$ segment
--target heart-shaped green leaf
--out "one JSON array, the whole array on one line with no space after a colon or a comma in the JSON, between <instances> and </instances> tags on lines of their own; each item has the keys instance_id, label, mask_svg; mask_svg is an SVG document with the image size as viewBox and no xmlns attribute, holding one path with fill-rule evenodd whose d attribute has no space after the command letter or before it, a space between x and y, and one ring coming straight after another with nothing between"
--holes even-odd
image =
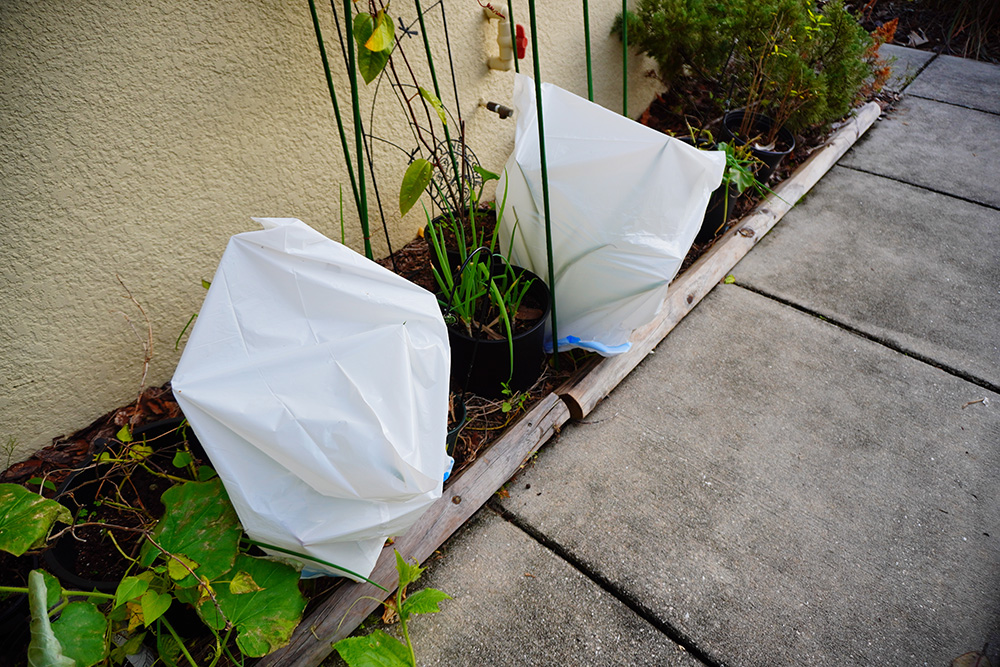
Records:
<instances>
[{"instance_id":1,"label":"heart-shaped green leaf","mask_svg":"<svg viewBox=\"0 0 1000 667\"><path fill-rule=\"evenodd\" d=\"M153 455L153 449L151 446L144 444L134 444L129 449L129 456L133 459L139 461L144 460Z\"/></svg>"},{"instance_id":2,"label":"heart-shaped green leaf","mask_svg":"<svg viewBox=\"0 0 1000 667\"><path fill-rule=\"evenodd\" d=\"M345 662L351 667L414 667L407 647L381 630L376 630L364 637L352 637L341 640L334 644L334 648Z\"/></svg>"},{"instance_id":3,"label":"heart-shaped green leaf","mask_svg":"<svg viewBox=\"0 0 1000 667\"><path fill-rule=\"evenodd\" d=\"M149 587L149 581L148 577L142 578L135 576L129 576L122 579L117 588L115 595L115 607L119 606L124 603L136 599L145 593Z\"/></svg>"},{"instance_id":4,"label":"heart-shaped green leaf","mask_svg":"<svg viewBox=\"0 0 1000 667\"><path fill-rule=\"evenodd\" d=\"M188 452L184 450L180 450L175 453L171 464L176 468L184 468L193 462L193 456Z\"/></svg>"},{"instance_id":5,"label":"heart-shaped green leaf","mask_svg":"<svg viewBox=\"0 0 1000 667\"><path fill-rule=\"evenodd\" d=\"M306 603L298 588L299 573L294 568L279 562L255 558L240 554L236 560L232 575L222 579L230 579L240 573L247 575L261 588L258 592L232 593L227 586L216 586L215 590L218 607L210 600L203 601L198 607L199 613L208 626L219 631L225 627L227 618L237 630L237 644L248 657L260 657L287 643L300 620ZM218 608L222 610L224 617L220 616Z\"/></svg>"},{"instance_id":6,"label":"heart-shaped green leaf","mask_svg":"<svg viewBox=\"0 0 1000 667\"><path fill-rule=\"evenodd\" d=\"M147 627L157 619L161 617L169 608L172 602L172 596L169 594L162 594L148 589L143 595L141 601L141 605L143 616L143 621Z\"/></svg>"},{"instance_id":7,"label":"heart-shaped green leaf","mask_svg":"<svg viewBox=\"0 0 1000 667\"><path fill-rule=\"evenodd\" d=\"M419 591L410 595L404 600L399 614L401 618L408 619L411 615L418 614L435 613L440 611L439 603L446 599L451 599L451 597L445 593L436 589L428 588Z\"/></svg>"},{"instance_id":8,"label":"heart-shaped green leaf","mask_svg":"<svg viewBox=\"0 0 1000 667\"><path fill-rule=\"evenodd\" d=\"M168 561L167 570L168 576L175 580L182 580L190 576L192 571L194 571L199 567L199 563L181 554L173 554Z\"/></svg>"},{"instance_id":9,"label":"heart-shaped green leaf","mask_svg":"<svg viewBox=\"0 0 1000 667\"><path fill-rule=\"evenodd\" d=\"M432 164L425 159L420 158L413 161L408 167L402 180L399 198L400 213L404 215L412 208L431 181L433 170Z\"/></svg>"},{"instance_id":10,"label":"heart-shaped green leaf","mask_svg":"<svg viewBox=\"0 0 1000 667\"><path fill-rule=\"evenodd\" d=\"M472 165L472 169L482 178L483 182L487 182L500 179L500 175L488 170L484 168L479 165Z\"/></svg>"},{"instance_id":11,"label":"heart-shaped green leaf","mask_svg":"<svg viewBox=\"0 0 1000 667\"><path fill-rule=\"evenodd\" d=\"M52 622L52 631L62 646L65 656L75 661L76 667L89 667L103 660L107 654L105 635L107 628L107 621L103 614L92 604L80 601L71 603L64 608L58 620Z\"/></svg>"},{"instance_id":12,"label":"heart-shaped green leaf","mask_svg":"<svg viewBox=\"0 0 1000 667\"><path fill-rule=\"evenodd\" d=\"M29 549L43 546L49 530L56 521L68 524L72 524L72 516L67 508L55 501L47 499L16 484L0 484L0 549L19 557Z\"/></svg>"},{"instance_id":13,"label":"heart-shaped green leaf","mask_svg":"<svg viewBox=\"0 0 1000 667\"><path fill-rule=\"evenodd\" d=\"M357 68L367 84L372 82L382 71L389 60L391 49L373 51L365 46L372 37L375 30L375 21L371 14L365 13L358 13L353 22L353 33L357 46Z\"/></svg>"},{"instance_id":14,"label":"heart-shaped green leaf","mask_svg":"<svg viewBox=\"0 0 1000 667\"><path fill-rule=\"evenodd\" d=\"M207 482L187 482L168 489L162 496L165 511L153 534L153 540L169 553L183 557L185 563L200 576L213 580L231 569L238 550L238 544L242 529L220 479L214 479ZM175 579L180 587L194 586L197 582L175 558L166 560L171 577ZM144 548L140 561L141 566L149 567L159 552L153 548Z\"/></svg>"},{"instance_id":15,"label":"heart-shaped green leaf","mask_svg":"<svg viewBox=\"0 0 1000 667\"><path fill-rule=\"evenodd\" d=\"M263 590L253 579L249 573L245 572L238 572L233 577L229 585L230 592L236 595L260 591Z\"/></svg>"},{"instance_id":16,"label":"heart-shaped green leaf","mask_svg":"<svg viewBox=\"0 0 1000 667\"><path fill-rule=\"evenodd\" d=\"M390 50L394 43L394 26L392 20L383 10L379 10L375 17L374 24L374 28L370 36L364 43L364 47L369 50L374 52L378 52Z\"/></svg>"}]
</instances>

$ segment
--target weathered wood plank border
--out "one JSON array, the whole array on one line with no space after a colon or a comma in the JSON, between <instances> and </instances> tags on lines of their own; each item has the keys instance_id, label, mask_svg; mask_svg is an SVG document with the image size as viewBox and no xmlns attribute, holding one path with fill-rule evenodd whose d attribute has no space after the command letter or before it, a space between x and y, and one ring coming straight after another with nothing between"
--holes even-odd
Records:
<instances>
[{"instance_id":1,"label":"weathered wood plank border","mask_svg":"<svg viewBox=\"0 0 1000 667\"><path fill-rule=\"evenodd\" d=\"M787 179L776 187L737 227L730 231L672 284L660 312L654 320L634 332L631 338L632 346L627 353L604 359L577 384L561 395L566 402L574 419L582 419L627 376L656 346L729 272L802 196L808 192L876 120L881 112L879 105L872 102L860 108L856 116L834 133L823 147L817 150Z\"/></svg>"},{"instance_id":2,"label":"weathered wood plank border","mask_svg":"<svg viewBox=\"0 0 1000 667\"><path fill-rule=\"evenodd\" d=\"M544 398L449 486L442 495L406 534L384 549L370 578L392 591L397 584L393 549L398 549L405 558L423 562L467 520L569 419L582 419L628 375L669 332L818 181L880 116L880 107L870 102L839 130L770 195L672 284L658 317L633 333L630 352L596 362L583 376ZM388 594L368 584L351 583L340 588L300 624L289 644L256 662L257 667L315 667L332 652L332 643L349 635L380 603L362 596L383 600Z\"/></svg>"}]
</instances>

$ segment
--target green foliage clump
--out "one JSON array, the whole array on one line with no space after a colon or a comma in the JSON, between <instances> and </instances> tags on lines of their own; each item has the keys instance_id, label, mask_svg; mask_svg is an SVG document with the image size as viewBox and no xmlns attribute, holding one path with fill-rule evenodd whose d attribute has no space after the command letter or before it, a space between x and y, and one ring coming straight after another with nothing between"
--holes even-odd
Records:
<instances>
[{"instance_id":1,"label":"green foliage clump","mask_svg":"<svg viewBox=\"0 0 1000 667\"><path fill-rule=\"evenodd\" d=\"M735 0L640 0L635 12L627 12L629 43L638 47L657 62L661 78L668 84L681 76L685 65L703 76L721 71L730 55L734 33L742 11L737 9ZM619 13L611 31L621 37L622 17Z\"/></svg>"},{"instance_id":2,"label":"green foliage clump","mask_svg":"<svg viewBox=\"0 0 1000 667\"><path fill-rule=\"evenodd\" d=\"M807 0L640 0L635 12L628 12L629 41L658 62L661 78L669 85L684 77L697 77L715 88L720 98L727 100L731 108L742 107L771 116L779 126L785 125L794 131L831 122L847 114L867 79L872 76L872 65L865 55L873 40L844 6L843 0L820 3ZM621 33L620 15L614 30Z\"/></svg>"}]
</instances>

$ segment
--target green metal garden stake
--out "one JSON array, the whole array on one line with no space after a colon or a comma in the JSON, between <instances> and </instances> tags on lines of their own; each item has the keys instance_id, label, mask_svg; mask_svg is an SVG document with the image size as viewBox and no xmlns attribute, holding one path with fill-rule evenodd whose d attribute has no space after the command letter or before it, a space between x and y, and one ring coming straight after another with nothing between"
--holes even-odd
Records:
<instances>
[{"instance_id":1,"label":"green metal garden stake","mask_svg":"<svg viewBox=\"0 0 1000 667\"><path fill-rule=\"evenodd\" d=\"M348 72L351 85L353 118L358 166L359 196L359 214L363 233L365 256L369 259L373 259L369 229L364 169L363 133L361 126L361 118L353 31L353 14L351 8L352 0L344 0L345 20L348 48Z\"/></svg>"},{"instance_id":2,"label":"green metal garden stake","mask_svg":"<svg viewBox=\"0 0 1000 667\"><path fill-rule=\"evenodd\" d=\"M426 28L422 8L419 0L414 0L422 35L435 94L439 101L442 99ZM455 176L459 188L460 198L464 203L464 179L454 152L449 130L448 125L444 124L445 141L452 164Z\"/></svg>"},{"instance_id":3,"label":"green metal garden stake","mask_svg":"<svg viewBox=\"0 0 1000 667\"><path fill-rule=\"evenodd\" d=\"M588 100L592 102L594 98L593 93L592 61L591 46L589 12L589 5L588 0L583 0L583 10L585 41L586 62L587 72L588 94Z\"/></svg>"},{"instance_id":4,"label":"green metal garden stake","mask_svg":"<svg viewBox=\"0 0 1000 667\"><path fill-rule=\"evenodd\" d=\"M515 72L519 74L519 60L517 56L517 48L516 33L512 7L512 0L508 0L507 4L508 8L508 19L510 27L511 41L514 52L514 62Z\"/></svg>"},{"instance_id":5,"label":"green metal garden stake","mask_svg":"<svg viewBox=\"0 0 1000 667\"><path fill-rule=\"evenodd\" d=\"M309 4L327 84L333 106L335 116L342 147L357 208L360 213L362 207L352 162L337 98L320 26L314 0L309 0Z\"/></svg>"},{"instance_id":6,"label":"green metal garden stake","mask_svg":"<svg viewBox=\"0 0 1000 667\"><path fill-rule=\"evenodd\" d=\"M529 0L529 9L535 91L538 122L539 144L542 181L544 218L546 235L546 247L551 305L551 310L553 345L553 352L556 369L559 367L556 298L551 231L550 204L545 147L545 140L539 55L537 40L537 25L535 9L535 0Z\"/></svg>"},{"instance_id":7,"label":"green metal garden stake","mask_svg":"<svg viewBox=\"0 0 1000 667\"><path fill-rule=\"evenodd\" d=\"M623 66L622 74L623 78L623 115L628 118L628 69L627 65L628 61L628 27L627 0L622 0L622 36L623 48L622 52Z\"/></svg>"}]
</instances>

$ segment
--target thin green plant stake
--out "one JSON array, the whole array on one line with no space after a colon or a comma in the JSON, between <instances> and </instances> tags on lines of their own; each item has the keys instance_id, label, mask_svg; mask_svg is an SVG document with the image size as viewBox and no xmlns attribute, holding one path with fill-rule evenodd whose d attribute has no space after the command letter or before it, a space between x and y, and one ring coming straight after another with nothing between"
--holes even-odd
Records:
<instances>
[{"instance_id":1,"label":"thin green plant stake","mask_svg":"<svg viewBox=\"0 0 1000 667\"><path fill-rule=\"evenodd\" d=\"M345 20L348 47L348 66L352 95L352 106L358 167L359 197L359 214L363 235L365 256L369 259L373 259L369 229L363 155L363 142L359 96L357 81L357 67L354 46L352 0L344 0Z\"/></svg>"},{"instance_id":2,"label":"thin green plant stake","mask_svg":"<svg viewBox=\"0 0 1000 667\"><path fill-rule=\"evenodd\" d=\"M588 91L588 100L592 102L594 98L593 91L592 61L590 32L589 9L589 5L588 0L583 0L583 13L584 23L585 45Z\"/></svg>"},{"instance_id":3,"label":"thin green plant stake","mask_svg":"<svg viewBox=\"0 0 1000 667\"><path fill-rule=\"evenodd\" d=\"M535 8L535 0L529 0L529 7L535 92L538 121L539 142L543 197L543 203L546 237L546 247L551 305L551 312L554 360L556 369L559 369L556 299L556 292L554 282L553 249L552 251L550 203L545 146L544 124L540 72L539 54L537 42L537 24Z\"/></svg>"},{"instance_id":4,"label":"thin green plant stake","mask_svg":"<svg viewBox=\"0 0 1000 667\"><path fill-rule=\"evenodd\" d=\"M348 145L330 68L327 56L314 0L309 0L310 10L317 39L321 59L338 129L341 144L349 174L356 205L360 212L362 206Z\"/></svg>"}]
</instances>

